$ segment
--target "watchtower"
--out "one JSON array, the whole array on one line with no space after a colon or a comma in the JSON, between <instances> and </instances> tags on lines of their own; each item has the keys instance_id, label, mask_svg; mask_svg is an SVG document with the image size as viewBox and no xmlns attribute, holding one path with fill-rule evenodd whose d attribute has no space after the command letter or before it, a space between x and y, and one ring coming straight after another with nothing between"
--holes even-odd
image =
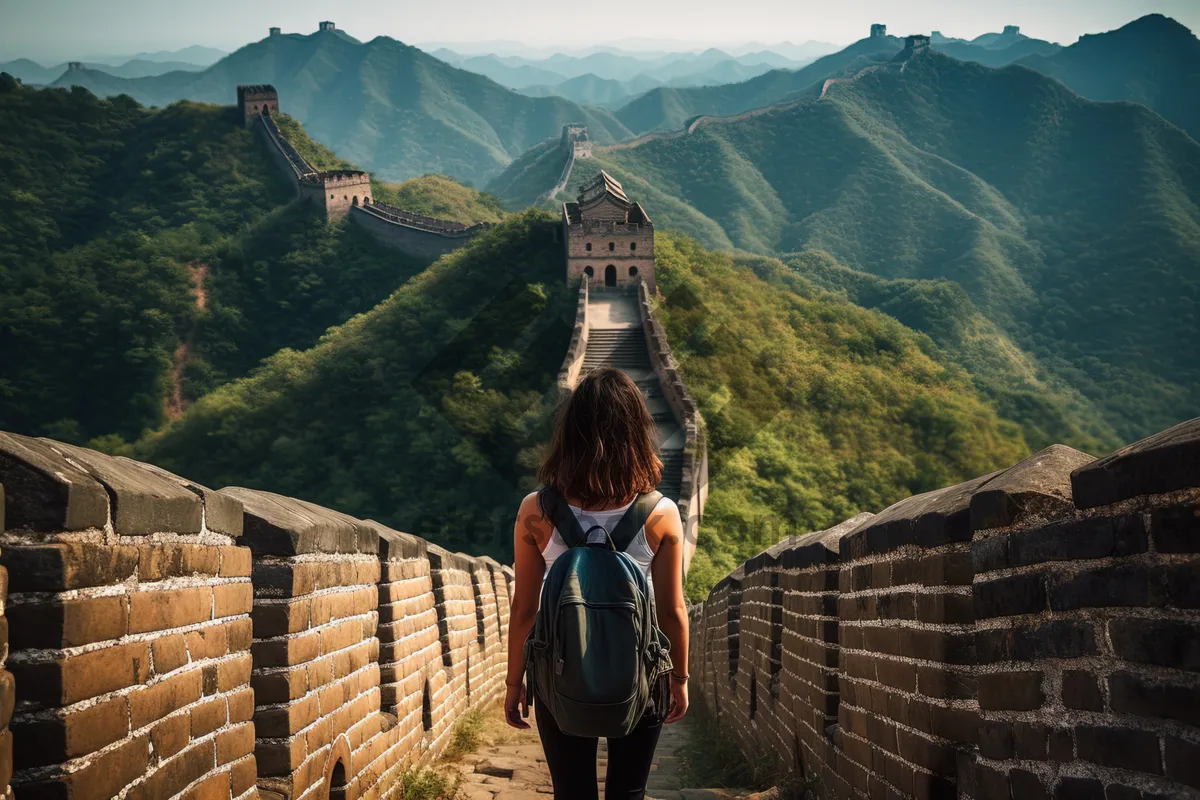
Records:
<instances>
[{"instance_id":1,"label":"watchtower","mask_svg":"<svg viewBox=\"0 0 1200 800\"><path fill-rule=\"evenodd\" d=\"M580 123L572 123L563 126L561 142L564 147L571 149L573 156L577 159L588 158L592 156L592 146L587 127Z\"/></svg>"},{"instance_id":2,"label":"watchtower","mask_svg":"<svg viewBox=\"0 0 1200 800\"><path fill-rule=\"evenodd\" d=\"M73 72L80 71L84 69L83 63L76 61L68 62L68 72Z\"/></svg>"},{"instance_id":3,"label":"watchtower","mask_svg":"<svg viewBox=\"0 0 1200 800\"><path fill-rule=\"evenodd\" d=\"M336 26L333 21L320 21L319 24L319 32L336 31Z\"/></svg>"},{"instance_id":4,"label":"watchtower","mask_svg":"<svg viewBox=\"0 0 1200 800\"><path fill-rule=\"evenodd\" d=\"M278 96L275 88L271 85L241 85L237 87L238 108L245 126L249 127L258 116L277 114L279 110Z\"/></svg>"},{"instance_id":5,"label":"watchtower","mask_svg":"<svg viewBox=\"0 0 1200 800\"><path fill-rule=\"evenodd\" d=\"M886 37L887 33L887 28L886 24L872 24L870 30L870 38L879 38Z\"/></svg>"},{"instance_id":6,"label":"watchtower","mask_svg":"<svg viewBox=\"0 0 1200 800\"><path fill-rule=\"evenodd\" d=\"M905 49L908 51L914 51L929 48L931 40L929 35L911 35L906 37L905 42Z\"/></svg>"},{"instance_id":7,"label":"watchtower","mask_svg":"<svg viewBox=\"0 0 1200 800\"><path fill-rule=\"evenodd\" d=\"M1019 35L1020 31L1019 26L1013 25L1004 26L1002 35L1009 36L1015 36Z\"/></svg>"},{"instance_id":8,"label":"watchtower","mask_svg":"<svg viewBox=\"0 0 1200 800\"><path fill-rule=\"evenodd\" d=\"M587 278L591 286L634 287L639 279L645 281L651 292L655 291L654 231L650 219L640 204L629 200L620 183L602 170L597 176L582 187L576 202L563 203L563 214L568 282Z\"/></svg>"},{"instance_id":9,"label":"watchtower","mask_svg":"<svg viewBox=\"0 0 1200 800\"><path fill-rule=\"evenodd\" d=\"M344 218L353 207L372 204L372 196L369 173L355 170L338 170L309 174L301 177L299 183L299 194L306 202L314 202L324 210L327 221L334 222Z\"/></svg>"},{"instance_id":10,"label":"watchtower","mask_svg":"<svg viewBox=\"0 0 1200 800\"><path fill-rule=\"evenodd\" d=\"M269 35L272 37L281 36L281 27L269 27Z\"/></svg>"}]
</instances>

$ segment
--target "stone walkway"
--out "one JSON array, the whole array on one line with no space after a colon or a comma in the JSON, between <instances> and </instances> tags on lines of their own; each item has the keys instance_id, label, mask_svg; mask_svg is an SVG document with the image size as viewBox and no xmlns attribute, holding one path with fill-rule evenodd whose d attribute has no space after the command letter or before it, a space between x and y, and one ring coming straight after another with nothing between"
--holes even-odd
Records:
<instances>
[{"instance_id":1,"label":"stone walkway","mask_svg":"<svg viewBox=\"0 0 1200 800\"><path fill-rule=\"evenodd\" d=\"M448 766L464 775L459 795L460 800L549 800L553 792L551 781L536 730L520 731L507 727L498 714L489 720L488 742L476 752L461 756ZM768 800L769 794L747 794L733 791L684 788L681 783L679 754L686 742L688 720L664 727L648 783L647 800ZM600 741L597 770L601 798L606 760L605 743ZM529 722L535 724L531 714Z\"/></svg>"}]
</instances>

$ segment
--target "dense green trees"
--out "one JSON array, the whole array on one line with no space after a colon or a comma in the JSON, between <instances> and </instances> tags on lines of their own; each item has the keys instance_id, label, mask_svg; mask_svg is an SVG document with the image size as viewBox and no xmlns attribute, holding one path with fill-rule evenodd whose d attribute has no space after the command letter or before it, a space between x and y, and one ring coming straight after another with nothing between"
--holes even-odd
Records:
<instances>
[{"instance_id":1,"label":"dense green trees","mask_svg":"<svg viewBox=\"0 0 1200 800\"><path fill-rule=\"evenodd\" d=\"M663 299L659 310L691 391L705 416L710 452L710 494L698 550L689 579L689 591L698 596L741 561L786 536L823 528L863 511L877 511L906 496L957 482L1018 461L1028 450L1017 425L1000 420L966 375L929 341L885 315L863 309L804 280L779 261L710 252L683 236L659 235L656 242L656 268Z\"/></svg>"},{"instance_id":2,"label":"dense green trees","mask_svg":"<svg viewBox=\"0 0 1200 800\"><path fill-rule=\"evenodd\" d=\"M179 394L185 403L232 377L243 375L262 358L284 347L310 347L328 327L372 307L425 265L382 246L352 224L332 226L293 201L295 192L233 109L184 102L161 110L145 110L127 97L99 100L83 89L29 89L10 79L0 84L0 238L0 420L0 429L53 436L79 443L111 434L131 441L178 410L167 400ZM429 177L407 185L381 187L386 198L465 222L498 219L498 201L441 178ZM308 157L333 164L338 159L290 122L288 136Z\"/></svg>"},{"instance_id":3,"label":"dense green trees","mask_svg":"<svg viewBox=\"0 0 1200 800\"><path fill-rule=\"evenodd\" d=\"M205 258L216 244L288 199L288 188L274 176L249 132L239 129L234 111L185 103L154 113L123 97L101 102L84 90L32 90L10 81L0 86L0 206L0 348L5 361L0 384L0 428L80 440L113 432L130 438L161 419L174 349L197 314L187 266Z\"/></svg>"},{"instance_id":4,"label":"dense green trees","mask_svg":"<svg viewBox=\"0 0 1200 800\"><path fill-rule=\"evenodd\" d=\"M548 434L554 379L568 343L576 298L562 282L562 263L553 214L527 212L502 223L468 247L440 260L372 310L331 331L310 351L282 350L252 375L208 393L182 418L138 444L138 455L212 485L243 484L299 496L428 537L446 546L509 557L512 517L522 494L533 488L536 463ZM689 585L699 594L733 564L783 536L821 527L862 510L876 510L904 496L957 481L1018 460L1028 450L1016 426L999 421L966 376L921 335L810 284L780 263L711 253L684 237L661 235L656 248L663 317L689 383L707 418L712 470L709 512Z\"/></svg>"},{"instance_id":5,"label":"dense green trees","mask_svg":"<svg viewBox=\"0 0 1200 800\"><path fill-rule=\"evenodd\" d=\"M529 212L505 223L429 268L375 308L330 331L315 348L302 352L284 349L267 360L251 377L223 386L200 399L184 417L138 445L140 456L211 485L248 485L293 495L422 534L448 547L502 555L508 547L512 518L522 493L532 487L533 448L546 437L544 393L553 389L573 320L575 299L562 282L561 245L555 244L551 219Z\"/></svg>"}]
</instances>

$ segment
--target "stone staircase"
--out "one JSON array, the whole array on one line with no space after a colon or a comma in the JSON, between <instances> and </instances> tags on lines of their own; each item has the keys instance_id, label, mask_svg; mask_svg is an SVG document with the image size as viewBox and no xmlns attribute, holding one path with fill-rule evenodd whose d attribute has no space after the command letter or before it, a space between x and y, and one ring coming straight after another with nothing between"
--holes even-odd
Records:
<instances>
[{"instance_id":1,"label":"stone staircase","mask_svg":"<svg viewBox=\"0 0 1200 800\"><path fill-rule=\"evenodd\" d=\"M589 339L584 361L584 372L601 367L613 367L629 373L652 371L643 329L637 328L594 328L589 331ZM652 381L657 388L657 380Z\"/></svg>"},{"instance_id":2,"label":"stone staircase","mask_svg":"<svg viewBox=\"0 0 1200 800\"><path fill-rule=\"evenodd\" d=\"M584 355L583 372L603 367L616 368L628 374L641 390L657 428L661 459L665 465L658 491L678 502L682 489L684 433L664 397L658 378L652 366L644 332L638 314L636 297L619 291L593 290L589 298L589 320L593 320L589 327L587 348Z\"/></svg>"}]
</instances>

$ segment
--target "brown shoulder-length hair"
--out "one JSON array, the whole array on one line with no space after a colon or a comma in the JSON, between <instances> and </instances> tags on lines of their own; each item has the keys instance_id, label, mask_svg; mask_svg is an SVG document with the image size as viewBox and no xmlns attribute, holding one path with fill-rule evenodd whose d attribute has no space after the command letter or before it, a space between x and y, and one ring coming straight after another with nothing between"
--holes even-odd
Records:
<instances>
[{"instance_id":1,"label":"brown shoulder-length hair","mask_svg":"<svg viewBox=\"0 0 1200 800\"><path fill-rule=\"evenodd\" d=\"M622 371L602 367L587 374L559 409L550 449L538 472L538 480L547 487L554 487L564 496L591 508L601 508L629 501L635 494L654 491L661 479L663 465L657 453L655 425L641 393L631 378Z\"/></svg>"}]
</instances>

